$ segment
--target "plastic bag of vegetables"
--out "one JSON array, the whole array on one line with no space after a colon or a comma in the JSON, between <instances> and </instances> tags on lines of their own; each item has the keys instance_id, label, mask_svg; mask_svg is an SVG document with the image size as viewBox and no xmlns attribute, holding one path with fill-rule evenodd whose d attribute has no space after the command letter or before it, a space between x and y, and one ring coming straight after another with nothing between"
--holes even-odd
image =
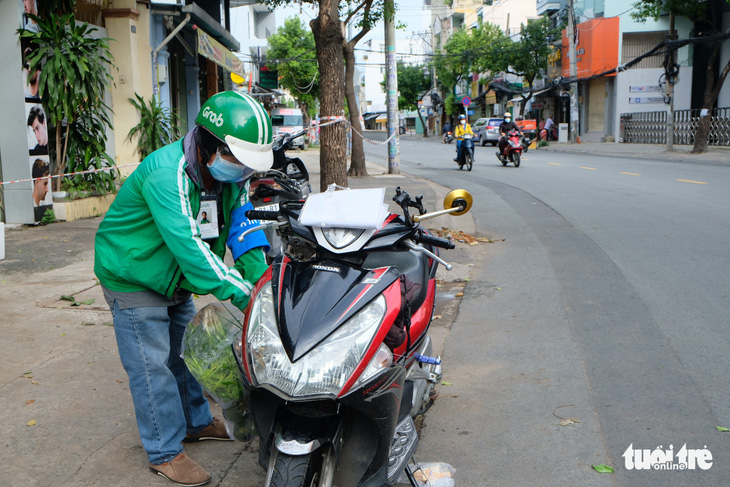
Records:
<instances>
[{"instance_id":1,"label":"plastic bag of vegetables","mask_svg":"<svg viewBox=\"0 0 730 487\"><path fill-rule=\"evenodd\" d=\"M183 340L182 357L191 373L201 385L222 408L228 434L231 438L241 441L250 441L255 433L255 428L250 416L242 385L239 368L233 353L232 345L241 339L242 327L229 310L218 304L209 304L200 310L188 325Z\"/></svg>"}]
</instances>

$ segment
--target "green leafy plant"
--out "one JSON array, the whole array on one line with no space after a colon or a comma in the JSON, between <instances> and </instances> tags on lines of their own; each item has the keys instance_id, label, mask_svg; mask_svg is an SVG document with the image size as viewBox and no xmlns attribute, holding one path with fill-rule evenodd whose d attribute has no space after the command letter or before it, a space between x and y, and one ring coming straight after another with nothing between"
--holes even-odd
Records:
<instances>
[{"instance_id":1,"label":"green leafy plant","mask_svg":"<svg viewBox=\"0 0 730 487\"><path fill-rule=\"evenodd\" d=\"M110 168L115 166L114 160L105 152L106 146L106 127L111 125L106 113L103 111L95 115L83 113L77 117L70 132L69 151L67 165L69 173L97 169ZM115 178L118 174L114 168L102 171L65 177L62 184L63 189L71 193L105 194L116 191Z\"/></svg>"},{"instance_id":2,"label":"green leafy plant","mask_svg":"<svg viewBox=\"0 0 730 487\"><path fill-rule=\"evenodd\" d=\"M176 114L160 104L156 99L152 97L147 103L140 94L135 93L136 100L132 98L127 99L133 104L140 114L140 122L130 130L127 138L132 143L137 138L137 149L142 159L158 149L178 139L181 135Z\"/></svg>"},{"instance_id":3,"label":"green leafy plant","mask_svg":"<svg viewBox=\"0 0 730 487\"><path fill-rule=\"evenodd\" d=\"M44 214L41 220L41 224L50 224L56 222L56 218L55 213L53 209L48 209Z\"/></svg>"},{"instance_id":4,"label":"green leafy plant","mask_svg":"<svg viewBox=\"0 0 730 487\"><path fill-rule=\"evenodd\" d=\"M243 396L242 386L240 382L238 365L231 349L231 345L237 336L240 342L241 325L233 320L228 311L223 307L218 305L208 305L199 312L188 326L184 336L184 349L182 354L185 362L191 373L201 385L212 395L221 406L227 407L239 401Z\"/></svg>"},{"instance_id":5,"label":"green leafy plant","mask_svg":"<svg viewBox=\"0 0 730 487\"><path fill-rule=\"evenodd\" d=\"M39 69L39 95L51 125L55 125L55 145L51 150L55 155L54 174L62 174L66 171L67 161L71 161L74 168L99 167L113 162L104 152L106 128L110 128L111 124L107 114L111 111L104 101L105 92L111 86L113 79L109 69L113 66L107 38L95 38L93 34L97 29L86 23L77 23L72 12L60 2L58 10L46 12L43 17L29 15L38 24L38 32L18 29L20 37L37 46L36 52L27 59L30 74ZM89 148L86 144L91 140L98 142L97 146ZM60 189L60 177L56 181L56 190Z\"/></svg>"}]
</instances>

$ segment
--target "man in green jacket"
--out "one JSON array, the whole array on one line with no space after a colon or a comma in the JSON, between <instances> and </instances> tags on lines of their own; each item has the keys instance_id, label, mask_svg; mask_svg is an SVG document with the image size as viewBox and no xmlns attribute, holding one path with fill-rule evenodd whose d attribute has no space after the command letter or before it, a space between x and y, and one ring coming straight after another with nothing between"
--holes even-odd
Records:
<instances>
[{"instance_id":1,"label":"man in green jacket","mask_svg":"<svg viewBox=\"0 0 730 487\"><path fill-rule=\"evenodd\" d=\"M253 208L248 199L248 179L254 171L268 169L273 163L271 121L259 103L249 96L233 92L222 92L206 101L196 119L196 126L184 138L150 154L124 183L98 230L95 243L95 270L114 318L114 327L121 361L128 375L139 432L152 471L181 485L204 485L212 476L183 452L182 441L229 439L223 424L212 416L203 391L180 357L183 334L195 311L191 293L212 294L220 300L229 300L242 311L246 308L252 288L267 268L264 255L269 245L262 231L248 235L242 244L237 238L242 232L259 224L246 219L245 211ZM207 225L203 235L198 223L203 200L206 210L217 214L217 225ZM231 269L222 261L228 245L235 264Z\"/></svg>"}]
</instances>

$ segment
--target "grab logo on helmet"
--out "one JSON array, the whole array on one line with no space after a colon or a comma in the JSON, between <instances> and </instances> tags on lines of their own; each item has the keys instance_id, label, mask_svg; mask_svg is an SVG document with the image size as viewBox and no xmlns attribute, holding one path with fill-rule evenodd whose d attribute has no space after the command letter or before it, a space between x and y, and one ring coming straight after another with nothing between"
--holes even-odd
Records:
<instances>
[{"instance_id":1,"label":"grab logo on helmet","mask_svg":"<svg viewBox=\"0 0 730 487\"><path fill-rule=\"evenodd\" d=\"M224 122L223 116L214 112L207 106L203 109L202 116L208 119L211 123L216 125L217 127L221 127Z\"/></svg>"}]
</instances>

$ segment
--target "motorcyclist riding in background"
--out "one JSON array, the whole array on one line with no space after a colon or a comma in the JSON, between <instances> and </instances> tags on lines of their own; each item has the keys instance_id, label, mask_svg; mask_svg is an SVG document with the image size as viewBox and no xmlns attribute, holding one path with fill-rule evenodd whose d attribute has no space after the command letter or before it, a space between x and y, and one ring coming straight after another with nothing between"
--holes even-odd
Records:
<instances>
[{"instance_id":1,"label":"motorcyclist riding in background","mask_svg":"<svg viewBox=\"0 0 730 487\"><path fill-rule=\"evenodd\" d=\"M500 124L499 131L500 135L499 144L499 156L503 156L501 155L504 154L504 149L508 143L506 135L511 131L517 131L521 137L522 133L516 123L511 120L511 115L508 111L504 116L504 122Z\"/></svg>"},{"instance_id":2,"label":"motorcyclist riding in background","mask_svg":"<svg viewBox=\"0 0 730 487\"><path fill-rule=\"evenodd\" d=\"M470 134L473 136L474 134L470 125L467 120L465 115L459 115L459 125L455 128L454 134L457 140L456 151L457 156L453 160L458 163L458 157L460 152L461 144L463 140L465 134Z\"/></svg>"}]
</instances>

